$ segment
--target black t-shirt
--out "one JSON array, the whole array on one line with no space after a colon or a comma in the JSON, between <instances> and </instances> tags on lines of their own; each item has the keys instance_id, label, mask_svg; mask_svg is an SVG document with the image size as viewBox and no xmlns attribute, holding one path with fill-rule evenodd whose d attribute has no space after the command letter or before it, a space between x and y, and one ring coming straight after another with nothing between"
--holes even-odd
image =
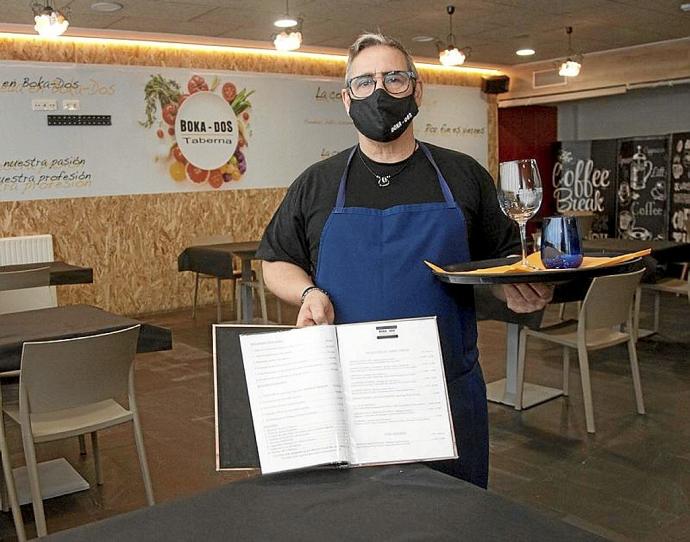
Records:
<instances>
[{"instance_id":1,"label":"black t-shirt","mask_svg":"<svg viewBox=\"0 0 690 542\"><path fill-rule=\"evenodd\" d=\"M312 165L294 181L266 229L257 254L258 258L269 261L285 261L299 266L311 275L315 275L321 233L328 217L335 206L340 179L345 169L351 148L334 156ZM488 172L472 158L460 152L426 144L448 184L453 196L463 212L466 221L471 258L475 260L501 257L521 252L517 226L503 214L498 204L494 183ZM385 164L372 161L357 151L353 157L347 178L345 206L384 209L398 205L444 201L434 168L419 147L406 162ZM381 187L372 171L379 175L391 175L389 186Z\"/></svg>"}]
</instances>

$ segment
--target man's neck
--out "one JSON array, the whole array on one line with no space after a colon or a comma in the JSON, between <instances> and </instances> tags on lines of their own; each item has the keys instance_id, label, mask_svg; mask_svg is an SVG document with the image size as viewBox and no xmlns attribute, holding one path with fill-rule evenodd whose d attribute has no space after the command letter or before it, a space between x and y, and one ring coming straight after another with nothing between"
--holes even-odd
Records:
<instances>
[{"instance_id":1,"label":"man's neck","mask_svg":"<svg viewBox=\"0 0 690 542\"><path fill-rule=\"evenodd\" d=\"M402 161L408 158L414 153L416 145L412 125L410 125L402 135L397 139L393 141L383 143L372 140L360 134L358 138L361 150L367 157L376 162L383 163L394 163Z\"/></svg>"}]
</instances>

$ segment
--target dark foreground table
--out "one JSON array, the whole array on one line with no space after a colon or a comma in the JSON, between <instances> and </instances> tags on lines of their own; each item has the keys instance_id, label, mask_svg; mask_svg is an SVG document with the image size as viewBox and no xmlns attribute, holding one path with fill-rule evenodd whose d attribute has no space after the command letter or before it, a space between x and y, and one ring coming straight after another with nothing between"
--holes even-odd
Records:
<instances>
[{"instance_id":1,"label":"dark foreground table","mask_svg":"<svg viewBox=\"0 0 690 542\"><path fill-rule=\"evenodd\" d=\"M23 342L31 341L64 339L113 331L141 323L137 352L141 353L172 349L172 334L169 329L141 322L134 319L114 314L89 305L67 305L63 306L0 315L0 372L19 369Z\"/></svg>"},{"instance_id":2,"label":"dark foreground table","mask_svg":"<svg viewBox=\"0 0 690 542\"><path fill-rule=\"evenodd\" d=\"M565 523L546 517L535 511L420 465L395 465L347 470L326 470L269 476L233 483L193 497L162 504L52 535L46 541L173 541L284 540L305 542L406 540L523 541L590 541L602 539Z\"/></svg>"},{"instance_id":3,"label":"dark foreground table","mask_svg":"<svg viewBox=\"0 0 690 542\"><path fill-rule=\"evenodd\" d=\"M77 284L88 284L93 283L93 272L92 268L73 265L60 261L53 261L51 262L45 262L0 266L0 272L17 271L29 270L48 266L50 269L50 286Z\"/></svg>"}]
</instances>

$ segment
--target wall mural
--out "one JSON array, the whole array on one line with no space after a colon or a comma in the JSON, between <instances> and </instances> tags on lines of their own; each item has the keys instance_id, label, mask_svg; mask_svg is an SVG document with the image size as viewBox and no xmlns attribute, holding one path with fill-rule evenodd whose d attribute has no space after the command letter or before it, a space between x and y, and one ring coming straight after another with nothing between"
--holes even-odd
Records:
<instances>
[{"instance_id":1,"label":"wall mural","mask_svg":"<svg viewBox=\"0 0 690 542\"><path fill-rule=\"evenodd\" d=\"M341 80L334 78L163 68L24 62L0 62L0 104L3 126L0 136L0 201L278 187L288 186L307 166L355 144L355 132L340 100ZM488 142L487 107L479 88L437 85L425 85L424 102L415 123L417 138L470 154L486 167Z\"/></svg>"},{"instance_id":2,"label":"wall mural","mask_svg":"<svg viewBox=\"0 0 690 542\"><path fill-rule=\"evenodd\" d=\"M666 239L680 241L686 240L685 223L690 217L690 133L634 138L586 141L567 141L558 143L557 158L552 177L556 207L559 213L571 211L592 212L595 216L592 237L614 237L647 240Z\"/></svg>"}]
</instances>

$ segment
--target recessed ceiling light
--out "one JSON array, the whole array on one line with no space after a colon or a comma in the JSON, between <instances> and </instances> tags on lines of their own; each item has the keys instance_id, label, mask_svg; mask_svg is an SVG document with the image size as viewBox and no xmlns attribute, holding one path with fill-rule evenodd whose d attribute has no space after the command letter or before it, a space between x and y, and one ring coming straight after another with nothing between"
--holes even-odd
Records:
<instances>
[{"instance_id":1,"label":"recessed ceiling light","mask_svg":"<svg viewBox=\"0 0 690 542\"><path fill-rule=\"evenodd\" d=\"M91 4L91 9L95 11L102 12L115 12L120 10L124 7L120 4L115 2L104 1L102 2L96 2Z\"/></svg>"},{"instance_id":2,"label":"recessed ceiling light","mask_svg":"<svg viewBox=\"0 0 690 542\"><path fill-rule=\"evenodd\" d=\"M680 5L680 9L685 12L690 12L690 3L684 3Z\"/></svg>"},{"instance_id":3,"label":"recessed ceiling light","mask_svg":"<svg viewBox=\"0 0 690 542\"><path fill-rule=\"evenodd\" d=\"M419 36L415 36L410 39L415 42L430 42L435 40L435 38L431 36L421 35Z\"/></svg>"},{"instance_id":4,"label":"recessed ceiling light","mask_svg":"<svg viewBox=\"0 0 690 542\"><path fill-rule=\"evenodd\" d=\"M516 55L521 56L530 56L535 54L535 50L530 48L523 48L525 49L520 49L515 52Z\"/></svg>"}]
</instances>

